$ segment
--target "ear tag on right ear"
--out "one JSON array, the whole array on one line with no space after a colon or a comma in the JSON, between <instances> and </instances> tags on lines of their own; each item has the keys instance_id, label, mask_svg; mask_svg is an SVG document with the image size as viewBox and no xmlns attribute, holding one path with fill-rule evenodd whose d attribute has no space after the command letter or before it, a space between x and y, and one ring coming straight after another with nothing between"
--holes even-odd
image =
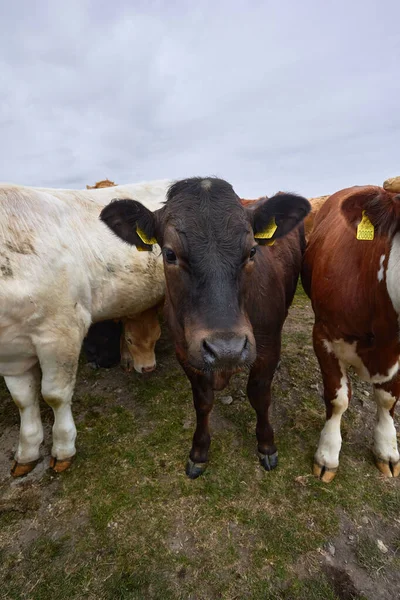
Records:
<instances>
[{"instance_id":1,"label":"ear tag on right ear","mask_svg":"<svg viewBox=\"0 0 400 600\"><path fill-rule=\"evenodd\" d=\"M144 231L142 230L137 226L136 229L136 231L139 237L145 244L150 245L157 244L157 240L154 238L148 238Z\"/></svg>"},{"instance_id":2,"label":"ear tag on right ear","mask_svg":"<svg viewBox=\"0 0 400 600\"><path fill-rule=\"evenodd\" d=\"M271 239L277 229L277 227L274 216L271 220L269 223L263 231L259 232L257 232L254 236L255 239ZM271 246L273 242L269 244Z\"/></svg>"},{"instance_id":3,"label":"ear tag on right ear","mask_svg":"<svg viewBox=\"0 0 400 600\"><path fill-rule=\"evenodd\" d=\"M357 228L357 237L356 235L357 240L366 240L370 241L374 239L374 227L370 220L365 211L362 211L362 219L360 223Z\"/></svg>"}]
</instances>

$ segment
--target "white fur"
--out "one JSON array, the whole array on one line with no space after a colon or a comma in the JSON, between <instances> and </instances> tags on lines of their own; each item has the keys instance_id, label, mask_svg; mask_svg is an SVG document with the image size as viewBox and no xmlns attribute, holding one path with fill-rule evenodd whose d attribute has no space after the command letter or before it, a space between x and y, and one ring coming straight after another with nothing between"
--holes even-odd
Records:
<instances>
[{"instance_id":1,"label":"white fur","mask_svg":"<svg viewBox=\"0 0 400 600\"><path fill-rule=\"evenodd\" d=\"M377 275L379 283L380 282L382 282L384 278L384 262L386 257L385 255L381 255L380 260L380 267Z\"/></svg>"},{"instance_id":2,"label":"white fur","mask_svg":"<svg viewBox=\"0 0 400 600\"><path fill-rule=\"evenodd\" d=\"M396 431L393 419L389 412L395 402L396 398L387 391L377 388L375 390L375 398L377 405L377 422L374 431L374 452L376 457L384 461L389 461L395 465L400 459L397 442Z\"/></svg>"},{"instance_id":3,"label":"white fur","mask_svg":"<svg viewBox=\"0 0 400 600\"><path fill-rule=\"evenodd\" d=\"M334 354L346 367L351 366L355 369L358 375L362 380L373 383L383 383L391 380L399 369L399 365L398 361L388 369L387 373L371 375L366 367L357 353L356 348L357 342L353 342L352 344L345 342L342 338L331 342L327 340L323 341L325 347L328 352Z\"/></svg>"},{"instance_id":4,"label":"white fur","mask_svg":"<svg viewBox=\"0 0 400 600\"><path fill-rule=\"evenodd\" d=\"M339 455L342 443L341 430L341 420L342 414L348 409L348 381L344 365L341 364L342 377L340 382L340 386L335 397L332 401L333 412L331 418L327 420L321 433L318 448L315 457L315 461L322 466L333 469L338 467L339 463Z\"/></svg>"},{"instance_id":5,"label":"white fur","mask_svg":"<svg viewBox=\"0 0 400 600\"><path fill-rule=\"evenodd\" d=\"M42 435L36 387L37 372L35 365L39 363L43 374L41 384L43 397L54 410L55 420L53 430L53 456L59 459L67 458L75 453L74 443L76 432L71 411L71 402L81 344L91 323L104 319L137 314L157 304L164 295L164 275L159 246L155 246L152 253L139 251L118 239L99 218L100 210L114 198L130 198L139 200L152 210L160 208L165 199L169 181L154 182L90 190L56 190L25 187L7 184L0 185L0 370L21 413L21 435L16 457L21 463L36 459Z\"/></svg>"},{"instance_id":6,"label":"white fur","mask_svg":"<svg viewBox=\"0 0 400 600\"><path fill-rule=\"evenodd\" d=\"M388 293L391 299L394 308L397 313L400 327L400 233L397 233L393 239L391 249L389 256L387 271L386 276Z\"/></svg>"}]
</instances>

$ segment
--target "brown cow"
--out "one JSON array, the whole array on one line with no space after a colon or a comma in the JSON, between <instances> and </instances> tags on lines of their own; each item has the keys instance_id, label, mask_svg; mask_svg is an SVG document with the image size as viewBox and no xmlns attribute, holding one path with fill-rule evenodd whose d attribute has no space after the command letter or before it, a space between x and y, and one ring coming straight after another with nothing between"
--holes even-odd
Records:
<instances>
[{"instance_id":1,"label":"brown cow","mask_svg":"<svg viewBox=\"0 0 400 600\"><path fill-rule=\"evenodd\" d=\"M133 369L140 373L148 373L154 370L156 365L155 350L155 345L161 334L161 330L158 318L159 305L132 317L122 319L123 329L120 342L121 361L121 365L124 370L129 372Z\"/></svg>"},{"instance_id":2,"label":"brown cow","mask_svg":"<svg viewBox=\"0 0 400 600\"><path fill-rule=\"evenodd\" d=\"M210 442L209 415L213 405L214 390L221 390L227 385L232 374L246 367L251 368L246 392L257 415L256 434L261 465L268 471L277 466L277 451L268 415L271 396L271 383L280 356L281 330L296 289L305 242L303 228L299 225L311 208L306 198L290 194L281 194L268 199L264 198L245 208L229 183L215 178L194 178L175 183L169 188L166 205L153 213L138 202L130 200L114 201L102 210L101 218L117 235L130 244L158 242L163 252L166 289L165 315L173 335L177 357L191 383L197 418L197 425L186 469L189 478L197 478L206 467Z\"/></svg>"},{"instance_id":3,"label":"brown cow","mask_svg":"<svg viewBox=\"0 0 400 600\"><path fill-rule=\"evenodd\" d=\"M319 196L321 197L310 198L309 201L311 205L311 211L304 220L304 225L306 241L308 241L309 238L314 225L315 219L318 212L325 202L329 197L329 195Z\"/></svg>"},{"instance_id":4,"label":"brown cow","mask_svg":"<svg viewBox=\"0 0 400 600\"><path fill-rule=\"evenodd\" d=\"M116 183L106 178L107 179L96 182L94 186L86 185L86 188L89 189L99 189L108 187L112 187L117 185Z\"/></svg>"},{"instance_id":5,"label":"brown cow","mask_svg":"<svg viewBox=\"0 0 400 600\"><path fill-rule=\"evenodd\" d=\"M313 334L314 348L321 368L326 406L326 422L322 431L314 463L314 474L327 483L334 478L339 462L341 444L340 423L351 396L350 384L346 372L348 366L353 366L360 378L373 384L377 406L377 421L374 433L374 452L379 470L385 475L391 477L400 475L400 463L393 417L395 404L400 394L399 358L400 354L399 326L400 304L400 196L375 186L348 188L332 195L318 213L305 255L302 276L304 287L311 299L315 317Z\"/></svg>"}]
</instances>

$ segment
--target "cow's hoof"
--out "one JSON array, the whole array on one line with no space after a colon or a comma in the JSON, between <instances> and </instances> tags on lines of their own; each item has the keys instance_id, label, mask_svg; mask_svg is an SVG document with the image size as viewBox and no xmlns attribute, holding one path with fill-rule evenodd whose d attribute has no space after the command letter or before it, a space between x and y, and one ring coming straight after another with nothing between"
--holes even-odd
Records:
<instances>
[{"instance_id":1,"label":"cow's hoof","mask_svg":"<svg viewBox=\"0 0 400 600\"><path fill-rule=\"evenodd\" d=\"M14 461L13 465L10 472L12 476L16 478L25 476L33 470L38 463L39 459L35 460L28 463L19 463L16 461Z\"/></svg>"},{"instance_id":2,"label":"cow's hoof","mask_svg":"<svg viewBox=\"0 0 400 600\"><path fill-rule=\"evenodd\" d=\"M187 476L191 479L195 479L197 478L205 471L207 464L206 462L202 463L196 463L194 462L189 458L187 462L185 471Z\"/></svg>"},{"instance_id":3,"label":"cow's hoof","mask_svg":"<svg viewBox=\"0 0 400 600\"><path fill-rule=\"evenodd\" d=\"M278 453L276 450L276 452L270 455L263 454L259 452L258 451L259 460L261 465L266 471L270 471L278 466Z\"/></svg>"},{"instance_id":4,"label":"cow's hoof","mask_svg":"<svg viewBox=\"0 0 400 600\"><path fill-rule=\"evenodd\" d=\"M313 470L313 475L325 483L329 483L336 477L337 468L329 468L318 463L314 461Z\"/></svg>"},{"instance_id":5,"label":"cow's hoof","mask_svg":"<svg viewBox=\"0 0 400 600\"><path fill-rule=\"evenodd\" d=\"M379 470L384 476L389 477L398 477L400 474L400 460L395 463L389 461L385 461L381 459L376 459L376 465Z\"/></svg>"},{"instance_id":6,"label":"cow's hoof","mask_svg":"<svg viewBox=\"0 0 400 600\"><path fill-rule=\"evenodd\" d=\"M51 456L50 461L50 468L52 468L56 473L60 473L64 471L70 467L73 460L73 457L61 460Z\"/></svg>"}]
</instances>

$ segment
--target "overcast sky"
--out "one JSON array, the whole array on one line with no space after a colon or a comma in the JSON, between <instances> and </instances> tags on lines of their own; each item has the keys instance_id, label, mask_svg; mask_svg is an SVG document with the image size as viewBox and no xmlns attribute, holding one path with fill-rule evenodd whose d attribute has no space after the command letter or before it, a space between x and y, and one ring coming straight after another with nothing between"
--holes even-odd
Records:
<instances>
[{"instance_id":1,"label":"overcast sky","mask_svg":"<svg viewBox=\"0 0 400 600\"><path fill-rule=\"evenodd\" d=\"M400 174L400 0L247 0L148 1L122 0L70 0L63 2L44 0L0 0L0 180L28 185L79 188L108 176L118 183L213 174L229 180L241 196L254 197L282 190L296 191L310 196L328 193L353 184L380 184L388 177Z\"/></svg>"}]
</instances>

